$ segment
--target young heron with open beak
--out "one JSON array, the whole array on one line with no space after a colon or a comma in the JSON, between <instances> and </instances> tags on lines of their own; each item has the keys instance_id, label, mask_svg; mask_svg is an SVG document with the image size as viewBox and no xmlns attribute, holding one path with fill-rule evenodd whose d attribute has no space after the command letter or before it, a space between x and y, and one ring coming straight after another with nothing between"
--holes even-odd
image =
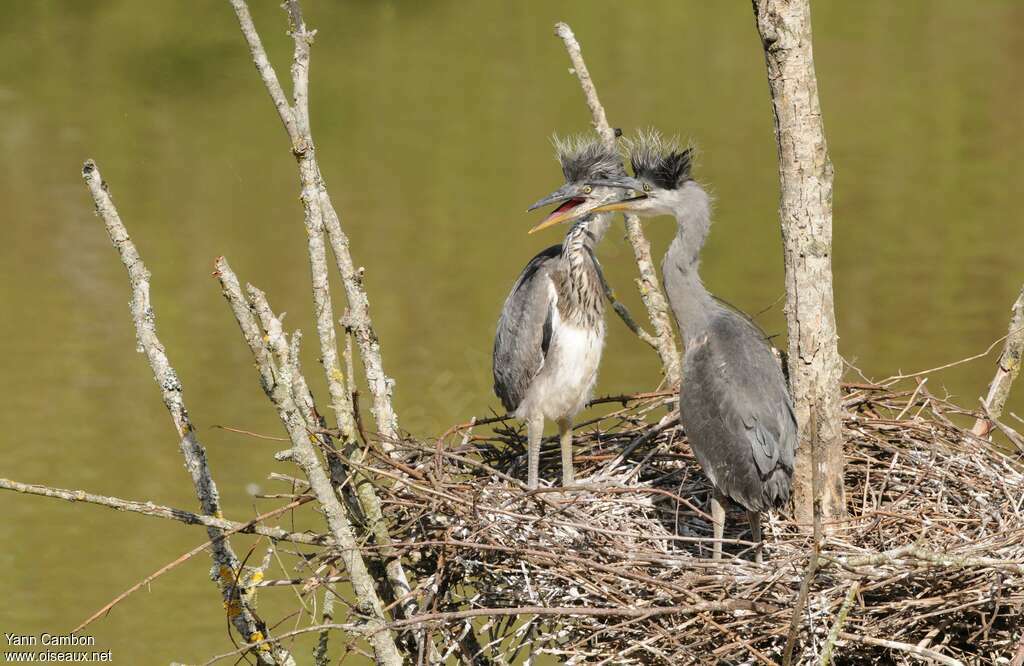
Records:
<instances>
[{"instance_id":1,"label":"young heron with open beak","mask_svg":"<svg viewBox=\"0 0 1024 666\"><path fill-rule=\"evenodd\" d=\"M545 420L556 421L560 433L563 485L572 485L574 478L572 458L572 420L589 400L595 385L605 337L604 307L605 283L594 249L609 227L612 214L589 214L595 207L618 199L618 188L589 185L588 181L615 178L624 175L618 153L605 149L596 137L556 141L556 148L566 184L528 209L552 205L557 206L537 228L574 220L561 244L549 247L535 256L520 274L504 304L497 326L493 354L494 390L506 409L528 424L528 488L536 489L539 481L539 455Z\"/></svg>"}]
</instances>

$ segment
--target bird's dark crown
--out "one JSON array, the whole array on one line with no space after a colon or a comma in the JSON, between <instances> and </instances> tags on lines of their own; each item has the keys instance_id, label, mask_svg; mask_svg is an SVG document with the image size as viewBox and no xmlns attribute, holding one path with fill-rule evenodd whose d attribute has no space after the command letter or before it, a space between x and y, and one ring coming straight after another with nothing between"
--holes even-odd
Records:
<instances>
[{"instance_id":1,"label":"bird's dark crown","mask_svg":"<svg viewBox=\"0 0 1024 666\"><path fill-rule=\"evenodd\" d=\"M681 149L676 139L667 139L655 130L642 131L627 143L634 176L663 189L677 189L691 179L693 148Z\"/></svg>"},{"instance_id":2,"label":"bird's dark crown","mask_svg":"<svg viewBox=\"0 0 1024 666\"><path fill-rule=\"evenodd\" d=\"M557 156L567 183L572 183L590 180L597 180L617 177L625 175L620 156L616 150L606 148L598 136L580 135L562 138L557 136L553 138Z\"/></svg>"}]
</instances>

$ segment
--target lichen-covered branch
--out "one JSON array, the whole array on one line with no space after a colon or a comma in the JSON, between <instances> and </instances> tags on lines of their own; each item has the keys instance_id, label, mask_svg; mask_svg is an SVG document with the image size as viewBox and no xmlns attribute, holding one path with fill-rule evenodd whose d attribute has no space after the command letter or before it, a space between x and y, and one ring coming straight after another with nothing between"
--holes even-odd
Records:
<instances>
[{"instance_id":1,"label":"lichen-covered branch","mask_svg":"<svg viewBox=\"0 0 1024 666\"><path fill-rule=\"evenodd\" d=\"M153 517L173 520L191 525L202 525L219 530L243 533L258 534L279 541L286 541L309 545L330 545L334 542L327 537L310 533L302 533L290 532L279 527L267 527L254 521L239 522L212 515L199 514L150 502L139 502L115 497L99 495L79 490L70 490L34 484L27 484L0 477L0 489L32 495L47 497L73 502L82 502Z\"/></svg>"},{"instance_id":2,"label":"lichen-covered branch","mask_svg":"<svg viewBox=\"0 0 1024 666\"><path fill-rule=\"evenodd\" d=\"M1011 309L1009 328L1002 352L997 363L997 368L984 401L985 410L993 417L998 419L1007 400L1013 383L1019 373L1024 352L1024 289L1023 287ZM990 419L983 418L977 420L972 430L973 434L983 438L990 433L994 425Z\"/></svg>"},{"instance_id":3,"label":"lichen-covered branch","mask_svg":"<svg viewBox=\"0 0 1024 666\"><path fill-rule=\"evenodd\" d=\"M654 335L637 333L640 338L655 348L661 360L667 384L672 387L678 385L680 378L680 357L673 330L667 302L652 260L650 244L644 235L639 218L635 215L625 215L625 222L628 239L632 247L640 276L636 282L654 330ZM577 77L583 90L595 129L609 148L614 149L616 136L609 123L582 55L580 46L571 29L566 23L557 23L554 32L563 40Z\"/></svg>"},{"instance_id":4,"label":"lichen-covered branch","mask_svg":"<svg viewBox=\"0 0 1024 666\"><path fill-rule=\"evenodd\" d=\"M368 299L362 284L362 272L355 269L337 213L332 204L318 165L309 119L309 76L310 48L315 32L308 30L297 1L291 0L286 3L294 46L291 69L293 104L289 105L273 67L267 57L244 0L230 0L256 65L287 131L298 163L303 207L308 238L315 311L323 364L334 410L347 454L362 462L362 450L358 447L351 394L346 385L338 356L333 314L328 285L328 273L324 237L330 238L333 254L346 291L349 309L343 325L354 332L373 402L372 408L384 452L389 452L398 436L398 425L391 401L393 383L384 373L379 343L370 319ZM385 568L395 598L406 598L411 588L400 559L394 550L374 487L363 475L353 480L362 514L385 562ZM308 405L303 414L310 415L312 399L304 385L298 388L298 403ZM400 605L407 615L415 610L414 599L409 598ZM263 318L273 315L268 308L257 308ZM259 294L249 294L255 305L259 306Z\"/></svg>"},{"instance_id":5,"label":"lichen-covered branch","mask_svg":"<svg viewBox=\"0 0 1024 666\"><path fill-rule=\"evenodd\" d=\"M385 375L378 338L370 320L368 299L362 283L362 269L357 270L350 254L348 240L341 228L339 217L331 201L318 165L309 121L308 100L308 75L310 46L314 33L307 29L297 2L290 0L287 5L294 44L292 72L294 107L290 105L264 49L244 0L230 0L253 57L254 62L282 120L292 145L292 151L298 161L301 189L307 230L310 234L310 257L314 287L314 298L324 366L327 373L333 404L342 405L343 383L338 365L334 330L326 279L326 255L323 245L324 231L329 239L348 299L349 316L344 324L354 331L373 402L372 407L383 449L390 452L392 443L398 436L398 424L391 400L393 381ZM352 433L351 422L338 419L343 432ZM330 333L326 330L330 318Z\"/></svg>"},{"instance_id":6,"label":"lichen-covered branch","mask_svg":"<svg viewBox=\"0 0 1024 666\"><path fill-rule=\"evenodd\" d=\"M834 622L828 634L827 640L822 652L820 666L830 666L834 648L837 639L860 588L860 581L854 581L851 585L842 604Z\"/></svg>"},{"instance_id":7,"label":"lichen-covered branch","mask_svg":"<svg viewBox=\"0 0 1024 666\"><path fill-rule=\"evenodd\" d=\"M293 152L298 162L301 187L300 197L303 207L310 267L315 319L320 347L320 357L327 381L331 407L343 437L350 443L356 439L351 397L345 388L338 355L332 302L330 296L324 228L316 180L317 176L313 145L309 130L308 97L309 48L313 35L305 30L304 24L292 25L291 33L294 41L294 53L291 71L294 96L294 107L289 105L272 66L264 51L245 1L232 1L242 30L248 42L257 68L272 98L291 141Z\"/></svg>"},{"instance_id":8,"label":"lichen-covered branch","mask_svg":"<svg viewBox=\"0 0 1024 666\"><path fill-rule=\"evenodd\" d=\"M180 439L179 446L204 514L221 518L218 492L209 470L205 450L197 438L183 399L183 388L156 333L155 313L150 302L149 284L150 274L122 222L96 164L89 159L83 166L83 176L88 186L98 213L128 273L131 290L130 308L136 331L138 349L146 356ZM239 560L219 527L209 526L208 531L212 544L211 553L214 562L215 576L232 624L247 642L257 642L267 635L267 629L254 613L247 600L240 597L234 583L239 574ZM282 648L256 651L261 664L294 664L291 655Z\"/></svg>"},{"instance_id":9,"label":"lichen-covered branch","mask_svg":"<svg viewBox=\"0 0 1024 666\"><path fill-rule=\"evenodd\" d=\"M406 617L416 613L415 599L410 596L411 587L397 550L393 546L381 504L371 480L364 470L351 470L348 476L354 489L362 519L378 547L392 592L396 599L406 598L400 605ZM250 307L255 312L266 335L264 339L280 362L297 360L289 350L280 319L273 312L263 292L251 285L247 285ZM307 383L297 366L293 366L290 376L296 401L305 420L307 429L313 431L322 430ZM353 468L359 469L365 457L361 448L353 447L349 454ZM324 444L327 455L336 454L330 447L329 438Z\"/></svg>"},{"instance_id":10,"label":"lichen-covered branch","mask_svg":"<svg viewBox=\"0 0 1024 666\"><path fill-rule=\"evenodd\" d=\"M784 250L789 377L800 435L793 488L796 520L808 525L813 521L812 467L817 466L822 482L820 501L822 524L834 525L846 515L844 488L844 464L840 398L841 360L838 352L832 281L832 193L833 171L826 144L814 68L809 0L755 0L753 4L758 31L765 53L779 159L781 197L779 210Z\"/></svg>"},{"instance_id":11,"label":"lichen-covered branch","mask_svg":"<svg viewBox=\"0 0 1024 666\"><path fill-rule=\"evenodd\" d=\"M282 349L277 347L277 360L273 349L264 343L264 337L257 320L244 297L237 278L222 256L215 263L216 275L243 334L255 358L262 386L275 407L292 443L291 457L303 471L326 517L329 529L339 548L339 557L349 575L361 611L368 619L369 639L379 663L389 665L399 665L403 663L391 631L381 630L387 624L383 604L377 592L374 580L367 568L361 553L350 521L316 453L313 443L315 439L310 433L299 406L291 373L290 350L286 351L289 356L281 357Z\"/></svg>"}]
</instances>

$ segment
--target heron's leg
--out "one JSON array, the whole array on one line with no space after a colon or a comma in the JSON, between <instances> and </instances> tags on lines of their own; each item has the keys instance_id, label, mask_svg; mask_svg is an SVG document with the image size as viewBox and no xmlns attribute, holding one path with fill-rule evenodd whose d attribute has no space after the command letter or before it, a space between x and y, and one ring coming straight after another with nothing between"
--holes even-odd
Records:
<instances>
[{"instance_id":1,"label":"heron's leg","mask_svg":"<svg viewBox=\"0 0 1024 666\"><path fill-rule=\"evenodd\" d=\"M716 488L714 488L710 502L710 509L713 526L713 535L715 540L713 546L713 559L720 560L722 555L722 542L726 512L725 507L726 497Z\"/></svg>"},{"instance_id":2,"label":"heron's leg","mask_svg":"<svg viewBox=\"0 0 1024 666\"><path fill-rule=\"evenodd\" d=\"M760 512L754 511L748 511L748 518L750 523L752 539L756 544L755 557L755 561L759 563L763 562L763 546L761 526L761 517Z\"/></svg>"},{"instance_id":3,"label":"heron's leg","mask_svg":"<svg viewBox=\"0 0 1024 666\"><path fill-rule=\"evenodd\" d=\"M544 423L543 415L531 415L527 420L528 443L528 487L531 491L539 487L539 459Z\"/></svg>"},{"instance_id":4,"label":"heron's leg","mask_svg":"<svg viewBox=\"0 0 1024 666\"><path fill-rule=\"evenodd\" d=\"M558 419L561 450L562 472L563 486L572 486L574 482L573 454L572 449L572 422L570 418Z\"/></svg>"}]
</instances>

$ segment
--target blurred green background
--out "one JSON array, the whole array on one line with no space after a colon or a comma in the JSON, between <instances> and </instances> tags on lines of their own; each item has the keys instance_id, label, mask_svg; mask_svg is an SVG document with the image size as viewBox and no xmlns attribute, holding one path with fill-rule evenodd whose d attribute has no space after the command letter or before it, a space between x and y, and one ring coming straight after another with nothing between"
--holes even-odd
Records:
<instances>
[{"instance_id":1,"label":"blurred green background","mask_svg":"<svg viewBox=\"0 0 1024 666\"><path fill-rule=\"evenodd\" d=\"M315 367L305 243L295 168L282 130L226 2L68 2L13 2L0 25L0 131L2 397L0 476L195 509L174 434L145 361L135 351L125 276L79 177L83 159L96 158L150 270L160 333L181 378L229 517L247 519L261 503L248 493L272 471L291 471L269 457L281 445L212 428L217 423L277 435L280 430L210 270L213 257L223 254L307 335L306 364ZM561 181L548 136L587 130L589 117L552 23L566 19L577 33L612 123L629 131L649 124L696 142L702 152L696 174L716 195L715 225L704 256L703 277L714 292L753 313L771 333L784 332L775 150L763 58L748 2L649 1L638 11L610 1L483 3L306 0L306 16L319 33L312 60L312 118L321 164L366 281L403 428L424 437L500 405L491 393L490 340L502 300L528 257L557 238L523 233L537 218L522 211ZM825 125L835 166L835 287L842 354L874 377L932 367L979 352L1005 332L1009 308L1024 278L1019 208L1024 90L1024 4L1014 1L868 0L815 4L815 51ZM0 632L66 632L114 595L206 538L201 530L90 507L0 493ZM195 558L126 601L90 629L118 663L194 662L231 648L205 556ZM613 320L598 392L649 390L659 379L656 357ZM994 356L938 374L928 385L974 406L992 373ZM610 278L638 316L643 308L630 285L635 269L621 232L612 232L599 253ZM277 2L252 2L255 20L284 79L291 47ZM260 613L274 621L295 603L290 589L263 590ZM659 258L674 229L666 218L646 225ZM1024 389L1019 389L1009 409L1024 410Z\"/></svg>"}]
</instances>

